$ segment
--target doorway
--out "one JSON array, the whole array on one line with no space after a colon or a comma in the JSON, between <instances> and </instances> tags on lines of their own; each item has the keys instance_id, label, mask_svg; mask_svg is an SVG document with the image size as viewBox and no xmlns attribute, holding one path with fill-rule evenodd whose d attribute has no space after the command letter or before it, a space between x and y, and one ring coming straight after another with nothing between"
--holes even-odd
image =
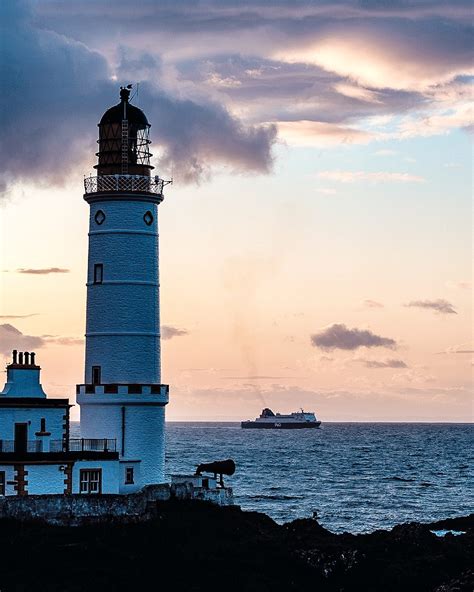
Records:
<instances>
[{"instance_id":1,"label":"doorway","mask_svg":"<svg viewBox=\"0 0 474 592\"><path fill-rule=\"evenodd\" d=\"M27 453L28 431L28 423L15 423L15 428L14 453Z\"/></svg>"}]
</instances>

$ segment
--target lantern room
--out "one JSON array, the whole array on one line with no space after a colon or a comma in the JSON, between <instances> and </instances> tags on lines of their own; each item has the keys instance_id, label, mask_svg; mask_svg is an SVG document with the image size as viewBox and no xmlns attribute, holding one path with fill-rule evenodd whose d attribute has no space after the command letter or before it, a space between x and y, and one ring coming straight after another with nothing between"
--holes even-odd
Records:
<instances>
[{"instance_id":1,"label":"lantern room","mask_svg":"<svg viewBox=\"0 0 474 592\"><path fill-rule=\"evenodd\" d=\"M108 175L129 175L150 176L150 172L154 167L149 163L152 155L149 151L149 133L150 125L143 111L129 103L131 88L131 84L126 87L121 87L120 94L120 103L112 107L105 112L99 124L98 155L98 163L95 167L99 176Z\"/></svg>"}]
</instances>

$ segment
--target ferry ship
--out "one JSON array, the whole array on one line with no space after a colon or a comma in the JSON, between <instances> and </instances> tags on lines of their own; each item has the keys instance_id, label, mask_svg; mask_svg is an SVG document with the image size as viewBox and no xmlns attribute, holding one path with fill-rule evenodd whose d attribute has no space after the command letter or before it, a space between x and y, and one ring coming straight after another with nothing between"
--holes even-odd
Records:
<instances>
[{"instance_id":1,"label":"ferry ship","mask_svg":"<svg viewBox=\"0 0 474 592\"><path fill-rule=\"evenodd\" d=\"M241 421L241 427L245 429L291 429L314 428L319 428L321 424L313 412L305 412L302 408L300 411L285 415L279 413L275 414L271 409L265 407L259 417L254 420Z\"/></svg>"}]
</instances>

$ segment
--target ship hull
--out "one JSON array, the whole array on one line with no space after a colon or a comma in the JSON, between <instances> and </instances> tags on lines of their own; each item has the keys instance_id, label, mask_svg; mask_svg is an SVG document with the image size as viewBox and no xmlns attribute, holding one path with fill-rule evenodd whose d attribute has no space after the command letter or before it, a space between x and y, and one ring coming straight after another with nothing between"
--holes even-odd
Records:
<instances>
[{"instance_id":1,"label":"ship hull","mask_svg":"<svg viewBox=\"0 0 474 592\"><path fill-rule=\"evenodd\" d=\"M246 421L241 423L241 427L245 429L279 429L277 430L286 429L311 429L319 428L321 424L321 421L313 422L274 422L276 423L266 422Z\"/></svg>"}]
</instances>

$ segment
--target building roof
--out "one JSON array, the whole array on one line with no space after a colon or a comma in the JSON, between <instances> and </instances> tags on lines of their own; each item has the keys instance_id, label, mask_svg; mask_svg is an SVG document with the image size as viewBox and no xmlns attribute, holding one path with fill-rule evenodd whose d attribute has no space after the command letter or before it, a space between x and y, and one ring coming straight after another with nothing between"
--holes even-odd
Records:
<instances>
[{"instance_id":1,"label":"building roof","mask_svg":"<svg viewBox=\"0 0 474 592\"><path fill-rule=\"evenodd\" d=\"M61 407L72 407L68 399L53 399L33 397L4 397L0 396L0 408L11 407L25 407L29 408L36 407L48 408Z\"/></svg>"},{"instance_id":2,"label":"building roof","mask_svg":"<svg viewBox=\"0 0 474 592\"><path fill-rule=\"evenodd\" d=\"M106 124L116 123L120 123L125 119L132 124L138 125L139 128L149 127L150 125L145 115L142 110L128 102L130 91L127 89L121 89L120 95L122 99L120 103L110 108L105 112L100 121L99 126Z\"/></svg>"}]
</instances>

